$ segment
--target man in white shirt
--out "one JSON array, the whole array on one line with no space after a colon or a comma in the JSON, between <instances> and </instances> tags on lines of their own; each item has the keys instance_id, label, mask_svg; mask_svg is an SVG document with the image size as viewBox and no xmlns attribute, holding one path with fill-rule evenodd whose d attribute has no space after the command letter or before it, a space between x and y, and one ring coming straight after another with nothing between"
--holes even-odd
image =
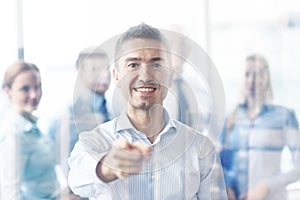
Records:
<instances>
[{"instance_id":1,"label":"man in white shirt","mask_svg":"<svg viewBox=\"0 0 300 200\"><path fill-rule=\"evenodd\" d=\"M118 117L106 123L100 125L92 131L82 133L71 154L69 161L70 168L69 179L70 186L75 194L93 199L227 199L224 186L223 175L219 162L218 155L209 139L193 129L171 118L163 106L163 102L173 81L174 70L172 66L168 43L159 30L145 24L142 24L131 28L121 35L116 44L115 51L115 67L113 71L113 76L127 102L127 110Z\"/></svg>"}]
</instances>

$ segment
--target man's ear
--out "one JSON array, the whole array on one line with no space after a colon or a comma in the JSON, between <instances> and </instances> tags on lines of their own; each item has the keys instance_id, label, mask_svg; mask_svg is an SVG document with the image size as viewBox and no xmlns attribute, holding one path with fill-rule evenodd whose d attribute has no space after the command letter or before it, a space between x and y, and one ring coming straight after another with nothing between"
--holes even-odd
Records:
<instances>
[{"instance_id":1,"label":"man's ear","mask_svg":"<svg viewBox=\"0 0 300 200\"><path fill-rule=\"evenodd\" d=\"M77 74L80 78L82 80L83 79L83 75L82 68L78 68L77 70Z\"/></svg>"},{"instance_id":2,"label":"man's ear","mask_svg":"<svg viewBox=\"0 0 300 200\"><path fill-rule=\"evenodd\" d=\"M7 87L9 86L4 86L4 90L5 92L8 96L10 99L11 93L11 88Z\"/></svg>"},{"instance_id":3,"label":"man's ear","mask_svg":"<svg viewBox=\"0 0 300 200\"><path fill-rule=\"evenodd\" d=\"M119 80L120 82L118 70L115 68L113 68L112 71L113 77L115 81L117 87L119 87Z\"/></svg>"}]
</instances>

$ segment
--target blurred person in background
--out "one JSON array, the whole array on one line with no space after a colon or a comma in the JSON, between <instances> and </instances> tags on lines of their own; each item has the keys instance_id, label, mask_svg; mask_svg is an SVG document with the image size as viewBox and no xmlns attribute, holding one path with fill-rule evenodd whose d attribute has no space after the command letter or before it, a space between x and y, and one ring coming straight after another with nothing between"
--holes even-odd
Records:
<instances>
[{"instance_id":1,"label":"blurred person in background","mask_svg":"<svg viewBox=\"0 0 300 200\"><path fill-rule=\"evenodd\" d=\"M171 116L181 122L202 132L208 129L209 123L209 111L211 108L209 104L209 96L208 92L205 87L203 77L199 75L199 71L195 70L195 66L191 65L188 59L190 52L193 51L192 46L187 36L182 34L186 32L184 26L177 24L171 24L168 28L173 31L168 32L168 40L170 45L170 49L172 57L172 63L175 70L173 83L169 93L165 101L165 105Z\"/></svg>"},{"instance_id":2,"label":"blurred person in background","mask_svg":"<svg viewBox=\"0 0 300 200\"><path fill-rule=\"evenodd\" d=\"M0 130L0 149L1 161L0 165L1 189L1 199L10 200L39 200L43 199L48 200L56 198L58 190L58 184L55 169L56 157L55 146L52 140L40 131L37 124L37 117L32 114L37 109L42 95L41 80L39 69L34 64L20 61L10 66L5 73L3 81L3 88L9 98L10 104L4 113L1 113Z\"/></svg>"},{"instance_id":3,"label":"blurred person in background","mask_svg":"<svg viewBox=\"0 0 300 200\"><path fill-rule=\"evenodd\" d=\"M78 141L79 133L83 131L87 131L92 129L98 125L109 120L110 118L110 114L107 108L105 94L109 87L110 81L109 60L107 54L100 47L87 47L79 53L76 63L76 67L78 74L74 89L73 103L60 113L60 114L50 125L49 131L51 136L57 141L59 152L60 163L64 176L65 181L69 169L67 164L67 160L76 142Z\"/></svg>"},{"instance_id":4,"label":"blurred person in background","mask_svg":"<svg viewBox=\"0 0 300 200\"><path fill-rule=\"evenodd\" d=\"M223 136L223 149L221 153L221 158L224 171L229 199L266 200L282 200L287 199L286 186L291 183L296 182L300 177L300 135L298 131L298 122L293 111L285 107L272 104L272 91L269 67L267 61L263 56L254 54L246 58L246 66L243 99L228 118L225 132ZM288 147L291 154L294 165L290 171L284 173L281 171L282 155L284 147Z\"/></svg>"}]
</instances>

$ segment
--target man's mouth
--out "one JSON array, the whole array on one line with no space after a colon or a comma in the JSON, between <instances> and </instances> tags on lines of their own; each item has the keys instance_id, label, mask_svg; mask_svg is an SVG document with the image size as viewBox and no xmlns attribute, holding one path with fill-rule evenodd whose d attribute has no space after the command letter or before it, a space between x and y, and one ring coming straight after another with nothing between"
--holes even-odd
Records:
<instances>
[{"instance_id":1,"label":"man's mouth","mask_svg":"<svg viewBox=\"0 0 300 200\"><path fill-rule=\"evenodd\" d=\"M36 100L34 100L29 103L29 104L31 107L35 107L38 106L38 101Z\"/></svg>"},{"instance_id":2,"label":"man's mouth","mask_svg":"<svg viewBox=\"0 0 300 200\"><path fill-rule=\"evenodd\" d=\"M138 87L140 88L135 88L135 91L140 92L152 92L156 90L156 88L148 87Z\"/></svg>"}]
</instances>

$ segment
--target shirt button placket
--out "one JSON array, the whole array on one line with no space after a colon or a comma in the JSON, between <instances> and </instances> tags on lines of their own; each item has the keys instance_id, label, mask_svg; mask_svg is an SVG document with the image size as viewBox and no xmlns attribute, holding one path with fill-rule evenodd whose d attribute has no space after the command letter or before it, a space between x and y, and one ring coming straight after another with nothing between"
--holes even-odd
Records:
<instances>
[{"instance_id":1,"label":"shirt button placket","mask_svg":"<svg viewBox=\"0 0 300 200\"><path fill-rule=\"evenodd\" d=\"M155 154L153 154L150 161L151 165L150 163L149 179L149 194L148 199L150 200L154 200L154 191L155 187L154 189L155 177L155 165L154 160ZM152 152L154 152L154 147L152 147Z\"/></svg>"}]
</instances>

